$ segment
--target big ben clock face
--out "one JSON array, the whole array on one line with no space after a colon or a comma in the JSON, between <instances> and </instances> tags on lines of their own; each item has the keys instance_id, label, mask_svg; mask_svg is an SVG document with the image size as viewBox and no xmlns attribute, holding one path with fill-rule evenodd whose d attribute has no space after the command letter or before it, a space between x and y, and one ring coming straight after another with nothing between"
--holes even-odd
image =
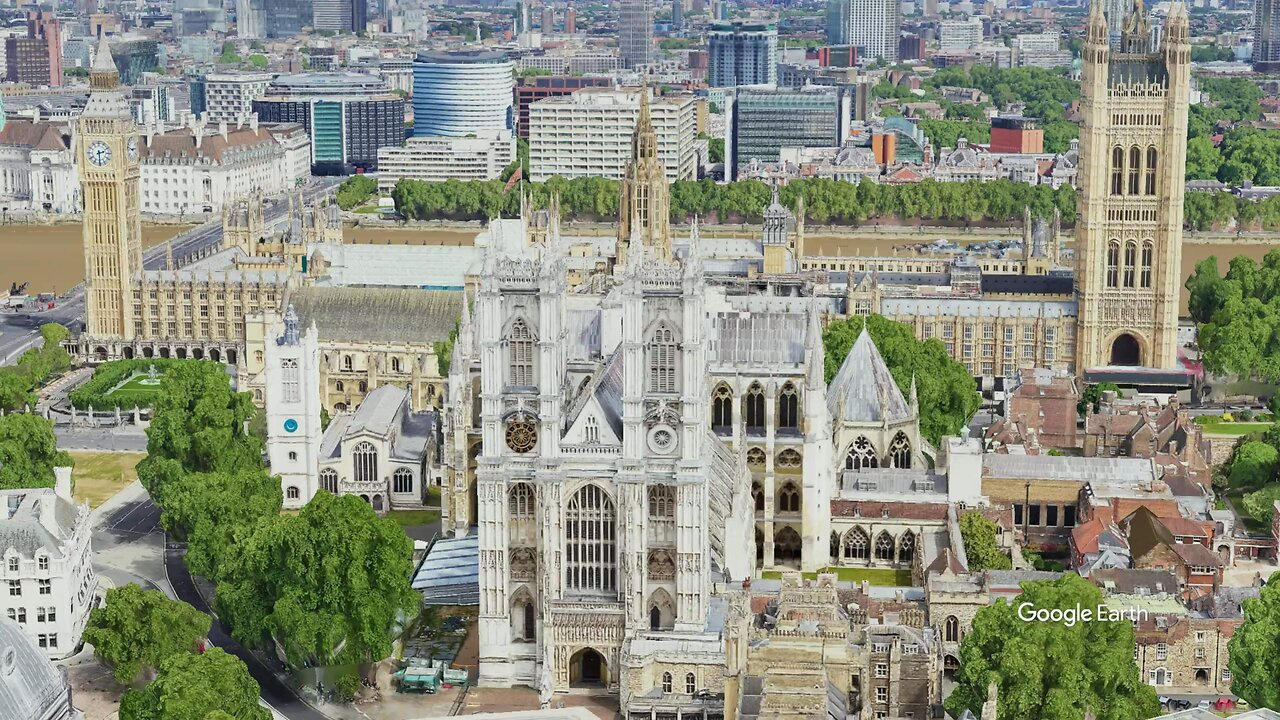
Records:
<instances>
[{"instance_id":1,"label":"big ben clock face","mask_svg":"<svg viewBox=\"0 0 1280 720\"><path fill-rule=\"evenodd\" d=\"M128 138L127 147L128 156L130 160L137 160L138 156L138 141L136 136L132 136Z\"/></svg>"},{"instance_id":2,"label":"big ben clock face","mask_svg":"<svg viewBox=\"0 0 1280 720\"><path fill-rule=\"evenodd\" d=\"M87 157L92 164L98 167L104 166L111 160L111 149L103 142L97 141L88 146L87 152Z\"/></svg>"}]
</instances>

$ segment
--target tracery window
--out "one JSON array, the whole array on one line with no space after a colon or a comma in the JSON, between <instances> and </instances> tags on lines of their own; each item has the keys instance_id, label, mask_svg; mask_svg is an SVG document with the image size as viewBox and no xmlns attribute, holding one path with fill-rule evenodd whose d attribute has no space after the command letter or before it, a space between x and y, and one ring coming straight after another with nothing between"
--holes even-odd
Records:
<instances>
[{"instance_id":1,"label":"tracery window","mask_svg":"<svg viewBox=\"0 0 1280 720\"><path fill-rule=\"evenodd\" d=\"M852 444L846 456L845 470L859 470L879 467L879 460L874 447L865 436L859 436Z\"/></svg>"},{"instance_id":2,"label":"tracery window","mask_svg":"<svg viewBox=\"0 0 1280 720\"><path fill-rule=\"evenodd\" d=\"M1112 155L1111 180L1111 195L1118 195L1122 194L1123 186L1123 176L1124 154L1123 150L1119 147L1114 147Z\"/></svg>"},{"instance_id":3,"label":"tracery window","mask_svg":"<svg viewBox=\"0 0 1280 720\"><path fill-rule=\"evenodd\" d=\"M587 418L585 426L585 435L587 443L595 443L599 442L599 428L597 420L593 415Z\"/></svg>"},{"instance_id":4,"label":"tracery window","mask_svg":"<svg viewBox=\"0 0 1280 720\"><path fill-rule=\"evenodd\" d=\"M400 493L408 493L412 492L413 480L411 471L406 468L398 468L393 474L393 492Z\"/></svg>"},{"instance_id":5,"label":"tracery window","mask_svg":"<svg viewBox=\"0 0 1280 720\"><path fill-rule=\"evenodd\" d=\"M747 457L746 457L748 465L761 466L765 464L766 460L766 454L763 449L756 447L752 447L747 452Z\"/></svg>"},{"instance_id":6,"label":"tracery window","mask_svg":"<svg viewBox=\"0 0 1280 720\"><path fill-rule=\"evenodd\" d=\"M783 387L778 400L778 429L798 429L798 394L794 385L788 381Z\"/></svg>"},{"instance_id":7,"label":"tracery window","mask_svg":"<svg viewBox=\"0 0 1280 720\"><path fill-rule=\"evenodd\" d=\"M520 482L512 485L508 493L508 512L510 517L514 519L532 519L535 514L535 495L532 487L528 483Z\"/></svg>"},{"instance_id":8,"label":"tracery window","mask_svg":"<svg viewBox=\"0 0 1280 720\"><path fill-rule=\"evenodd\" d=\"M283 401L289 403L295 403L299 402L301 397L300 384L300 376L299 365L297 359L291 358L281 360L282 376Z\"/></svg>"},{"instance_id":9,"label":"tracery window","mask_svg":"<svg viewBox=\"0 0 1280 720\"><path fill-rule=\"evenodd\" d=\"M1150 288L1152 284L1153 246L1153 242L1145 241L1142 247L1142 259L1140 285L1143 288Z\"/></svg>"},{"instance_id":10,"label":"tracery window","mask_svg":"<svg viewBox=\"0 0 1280 720\"><path fill-rule=\"evenodd\" d=\"M1147 161L1145 169L1146 176L1145 191L1145 195L1152 196L1156 194L1156 178L1157 152L1156 147L1152 146L1147 149Z\"/></svg>"},{"instance_id":11,"label":"tracery window","mask_svg":"<svg viewBox=\"0 0 1280 720\"><path fill-rule=\"evenodd\" d=\"M726 385L719 385L713 393L712 404L712 426L719 428L731 428L733 424L733 400L732 393Z\"/></svg>"},{"instance_id":12,"label":"tracery window","mask_svg":"<svg viewBox=\"0 0 1280 720\"><path fill-rule=\"evenodd\" d=\"M522 318L517 318L512 324L507 338L509 369L509 384L519 386L529 386L534 384L533 369L534 338L527 325Z\"/></svg>"},{"instance_id":13,"label":"tracery window","mask_svg":"<svg viewBox=\"0 0 1280 720\"><path fill-rule=\"evenodd\" d=\"M904 433L900 431L897 433L892 442L889 450L892 466L896 468L906 469L911 467L912 450L910 442Z\"/></svg>"},{"instance_id":14,"label":"tracery window","mask_svg":"<svg viewBox=\"0 0 1280 720\"><path fill-rule=\"evenodd\" d=\"M865 531L860 528L856 527L845 533L843 544L843 552L844 558L849 559L864 560L869 559L869 539Z\"/></svg>"},{"instance_id":15,"label":"tracery window","mask_svg":"<svg viewBox=\"0 0 1280 720\"><path fill-rule=\"evenodd\" d=\"M610 592L616 590L616 558L615 515L613 502L599 486L590 483L578 490L571 498L566 509L566 554L567 586L570 590L593 592Z\"/></svg>"},{"instance_id":16,"label":"tracery window","mask_svg":"<svg viewBox=\"0 0 1280 720\"><path fill-rule=\"evenodd\" d=\"M1108 245L1107 258L1107 268L1106 285L1110 288L1119 287L1120 244L1118 240L1111 240Z\"/></svg>"},{"instance_id":17,"label":"tracery window","mask_svg":"<svg viewBox=\"0 0 1280 720\"><path fill-rule=\"evenodd\" d=\"M361 442L355 447L353 452L354 478L356 482L361 483L375 482L378 478L377 467L378 460L376 448L370 442Z\"/></svg>"},{"instance_id":18,"label":"tracery window","mask_svg":"<svg viewBox=\"0 0 1280 720\"><path fill-rule=\"evenodd\" d=\"M330 468L326 468L319 473L320 485L321 489L325 490L333 494L337 494L338 486L338 476L336 471Z\"/></svg>"},{"instance_id":19,"label":"tracery window","mask_svg":"<svg viewBox=\"0 0 1280 720\"><path fill-rule=\"evenodd\" d=\"M800 493L796 486L788 481L779 492L778 509L781 512L800 512Z\"/></svg>"},{"instance_id":20,"label":"tracery window","mask_svg":"<svg viewBox=\"0 0 1280 720\"><path fill-rule=\"evenodd\" d=\"M1137 261L1137 243L1133 241L1128 241L1125 246L1124 281L1124 287L1132 289L1135 285L1135 277Z\"/></svg>"},{"instance_id":21,"label":"tracery window","mask_svg":"<svg viewBox=\"0 0 1280 720\"><path fill-rule=\"evenodd\" d=\"M664 519L673 518L675 514L675 495L674 488L669 485L652 485L648 490L648 510L650 519Z\"/></svg>"},{"instance_id":22,"label":"tracery window","mask_svg":"<svg viewBox=\"0 0 1280 720\"><path fill-rule=\"evenodd\" d=\"M765 426L765 400L763 390L759 383L753 383L748 390L744 402L744 410L745 420L748 431L764 432Z\"/></svg>"},{"instance_id":23,"label":"tracery window","mask_svg":"<svg viewBox=\"0 0 1280 720\"><path fill-rule=\"evenodd\" d=\"M660 393L672 393L677 392L676 372L676 345L673 332L663 323L655 331L649 347L649 388L651 392Z\"/></svg>"},{"instance_id":24,"label":"tracery window","mask_svg":"<svg viewBox=\"0 0 1280 720\"><path fill-rule=\"evenodd\" d=\"M882 531L876 539L875 548L875 556L877 560L883 560L892 561L894 558L894 553L895 547L893 539L887 533Z\"/></svg>"},{"instance_id":25,"label":"tracery window","mask_svg":"<svg viewBox=\"0 0 1280 720\"><path fill-rule=\"evenodd\" d=\"M903 535L899 542L898 561L902 564L909 564L913 561L914 557L916 539L914 534L911 530L907 530Z\"/></svg>"},{"instance_id":26,"label":"tracery window","mask_svg":"<svg viewBox=\"0 0 1280 720\"><path fill-rule=\"evenodd\" d=\"M763 490L761 485L757 482L752 484L752 494L755 511L763 511L765 508L765 499Z\"/></svg>"},{"instance_id":27,"label":"tracery window","mask_svg":"<svg viewBox=\"0 0 1280 720\"><path fill-rule=\"evenodd\" d=\"M800 453L792 448L787 448L778 454L776 461L778 468L796 468L801 466L802 462L802 457Z\"/></svg>"},{"instance_id":28,"label":"tracery window","mask_svg":"<svg viewBox=\"0 0 1280 720\"><path fill-rule=\"evenodd\" d=\"M1129 178L1128 195L1139 195L1139 181L1141 168L1142 152L1137 146L1133 146L1130 150L1128 172L1129 170Z\"/></svg>"}]
</instances>

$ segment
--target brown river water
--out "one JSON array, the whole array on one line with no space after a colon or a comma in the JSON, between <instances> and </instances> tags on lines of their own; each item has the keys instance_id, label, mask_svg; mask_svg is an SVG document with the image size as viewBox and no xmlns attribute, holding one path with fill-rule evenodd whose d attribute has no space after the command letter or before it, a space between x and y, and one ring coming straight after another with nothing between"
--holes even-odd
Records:
<instances>
[{"instance_id":1,"label":"brown river water","mask_svg":"<svg viewBox=\"0 0 1280 720\"><path fill-rule=\"evenodd\" d=\"M29 282L28 292L64 291L82 280L84 265L81 230L77 223L50 226L0 226L0 289L7 290L12 282ZM376 244L419 244L470 245L477 231L470 228L448 229L401 229L366 227L348 227L346 237L349 242ZM849 236L813 236L807 240L806 249L809 253L850 255L893 254L893 246L906 238ZM1275 245L1222 242L1218 244L1184 244L1182 256L1183 277L1188 276L1199 261L1211 255L1218 256L1220 270L1225 271L1230 257L1244 255L1259 259L1269 250L1280 245L1279 239ZM191 226L143 225L144 246L150 247L163 242ZM1185 310L1186 292L1182 290L1182 303Z\"/></svg>"}]
</instances>

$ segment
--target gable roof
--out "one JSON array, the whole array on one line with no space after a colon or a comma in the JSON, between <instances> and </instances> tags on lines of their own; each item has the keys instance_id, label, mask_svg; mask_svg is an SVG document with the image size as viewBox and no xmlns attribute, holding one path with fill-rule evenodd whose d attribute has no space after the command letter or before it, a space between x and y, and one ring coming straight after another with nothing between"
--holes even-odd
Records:
<instances>
[{"instance_id":1,"label":"gable roof","mask_svg":"<svg viewBox=\"0 0 1280 720\"><path fill-rule=\"evenodd\" d=\"M6 122L0 132L0 145L22 147L34 150L42 150L59 151L68 149L68 145L58 127L51 123L11 119Z\"/></svg>"},{"instance_id":2,"label":"gable roof","mask_svg":"<svg viewBox=\"0 0 1280 720\"><path fill-rule=\"evenodd\" d=\"M828 410L835 421L863 423L897 422L911 420L913 413L864 325L862 330L830 384L827 393Z\"/></svg>"}]
</instances>

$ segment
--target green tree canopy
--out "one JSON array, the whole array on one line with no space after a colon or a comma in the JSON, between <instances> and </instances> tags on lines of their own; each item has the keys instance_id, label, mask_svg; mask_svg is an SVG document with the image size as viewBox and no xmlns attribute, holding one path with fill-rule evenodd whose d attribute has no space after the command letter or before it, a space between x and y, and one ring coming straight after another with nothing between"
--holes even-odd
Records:
<instances>
[{"instance_id":1,"label":"green tree canopy","mask_svg":"<svg viewBox=\"0 0 1280 720\"><path fill-rule=\"evenodd\" d=\"M161 520L167 532L189 542L185 560L190 571L201 576L217 579L221 562L234 546L246 538L260 520L278 515L282 506L280 478L271 476L261 469L242 469L234 471L184 474L173 482L163 484L156 503L163 508Z\"/></svg>"},{"instance_id":2,"label":"green tree canopy","mask_svg":"<svg viewBox=\"0 0 1280 720\"><path fill-rule=\"evenodd\" d=\"M162 496L159 485L183 472L207 472L262 468L262 443L247 431L246 424L256 412L248 393L234 393L224 369L216 363L179 364L166 372L161 382L152 422L148 430L148 457L138 464L139 478L152 495Z\"/></svg>"},{"instance_id":3,"label":"green tree canopy","mask_svg":"<svg viewBox=\"0 0 1280 720\"><path fill-rule=\"evenodd\" d=\"M1233 257L1225 277L1218 278L1215 258L1200 262L1185 284L1190 293L1189 308L1199 323L1198 340L1207 370L1215 374L1237 374L1273 382L1280 380L1280 248L1269 251L1260 264L1244 255Z\"/></svg>"},{"instance_id":4,"label":"green tree canopy","mask_svg":"<svg viewBox=\"0 0 1280 720\"><path fill-rule=\"evenodd\" d=\"M195 652L199 641L208 636L212 618L184 602L169 599L159 590L144 590L133 583L107 590L105 604L91 612L84 634L85 641L93 645L96 657L112 668L116 681L127 685L140 678L152 679L164 661L175 655Z\"/></svg>"},{"instance_id":5,"label":"green tree canopy","mask_svg":"<svg viewBox=\"0 0 1280 720\"><path fill-rule=\"evenodd\" d=\"M336 193L336 200L340 208L344 210L352 210L365 204L377 191L377 181L362 173L349 178L340 185Z\"/></svg>"},{"instance_id":6,"label":"green tree canopy","mask_svg":"<svg viewBox=\"0 0 1280 720\"><path fill-rule=\"evenodd\" d=\"M960 516L960 527L969 569L975 572L990 569L1011 569L1012 560L997 545L997 524L978 512L970 512Z\"/></svg>"},{"instance_id":7,"label":"green tree canopy","mask_svg":"<svg viewBox=\"0 0 1280 720\"><path fill-rule=\"evenodd\" d=\"M238 640L261 646L270 636L279 641L291 662L349 663L382 659L391 653L393 632L406 616L415 614L419 600L408 584L412 566L412 544L395 521L378 517L366 502L355 496L336 497L321 491L295 516L278 516L260 523L232 549L222 568L217 600L220 616L229 621Z\"/></svg>"},{"instance_id":8,"label":"green tree canopy","mask_svg":"<svg viewBox=\"0 0 1280 720\"><path fill-rule=\"evenodd\" d=\"M187 653L173 655L163 662L158 677L143 689L128 691L121 700L120 720L215 720L220 717L230 716L236 720L270 720L271 712L258 704L260 689L241 660L216 647L198 655Z\"/></svg>"},{"instance_id":9,"label":"green tree canopy","mask_svg":"<svg viewBox=\"0 0 1280 720\"><path fill-rule=\"evenodd\" d=\"M1086 416L1089 412L1096 413L1100 411L1102 397L1104 392L1110 391L1119 394L1122 390L1117 384L1109 382L1088 384L1077 405L1077 411L1082 416Z\"/></svg>"},{"instance_id":10,"label":"green tree canopy","mask_svg":"<svg viewBox=\"0 0 1280 720\"><path fill-rule=\"evenodd\" d=\"M1229 667L1232 677L1231 691L1256 707L1266 707L1280 712L1280 573L1274 573L1262 590L1259 598L1245 600L1243 604L1244 621L1231 637L1229 644Z\"/></svg>"},{"instance_id":11,"label":"green tree canopy","mask_svg":"<svg viewBox=\"0 0 1280 720\"><path fill-rule=\"evenodd\" d=\"M870 315L865 321L865 326L901 391L907 395L914 379L917 387L921 433L936 445L944 435L955 435L967 424L980 405L976 384L965 366L951 359L939 339L917 340L910 327L878 315ZM833 378L862 330L865 319L857 316L833 322L824 330L825 374L828 383Z\"/></svg>"},{"instance_id":12,"label":"green tree canopy","mask_svg":"<svg viewBox=\"0 0 1280 720\"><path fill-rule=\"evenodd\" d=\"M1280 455L1275 447L1263 441L1248 441L1234 451L1231 459L1228 475L1229 484L1234 488L1243 489L1256 489L1272 481L1275 477L1277 466L1280 462Z\"/></svg>"},{"instance_id":13,"label":"green tree canopy","mask_svg":"<svg viewBox=\"0 0 1280 720\"><path fill-rule=\"evenodd\" d=\"M1019 607L1025 603L1032 610L1085 608L1096 612L1104 597L1095 585L1070 573L1057 580L1024 582L1021 594L1011 604L1003 600L977 611L972 630L962 639L957 686L944 706L956 718L966 709L979 714L991 683L998 685L998 720L1078 720L1091 711L1100 720L1145 720L1160 712L1155 690L1143 682L1133 661L1134 629L1128 620L1091 619L1068 626L1065 622L1019 618Z\"/></svg>"},{"instance_id":14,"label":"green tree canopy","mask_svg":"<svg viewBox=\"0 0 1280 720\"><path fill-rule=\"evenodd\" d=\"M55 487L54 467L72 467L74 463L68 453L58 450L52 422L33 414L15 413L0 417L0 489L41 488Z\"/></svg>"}]
</instances>

